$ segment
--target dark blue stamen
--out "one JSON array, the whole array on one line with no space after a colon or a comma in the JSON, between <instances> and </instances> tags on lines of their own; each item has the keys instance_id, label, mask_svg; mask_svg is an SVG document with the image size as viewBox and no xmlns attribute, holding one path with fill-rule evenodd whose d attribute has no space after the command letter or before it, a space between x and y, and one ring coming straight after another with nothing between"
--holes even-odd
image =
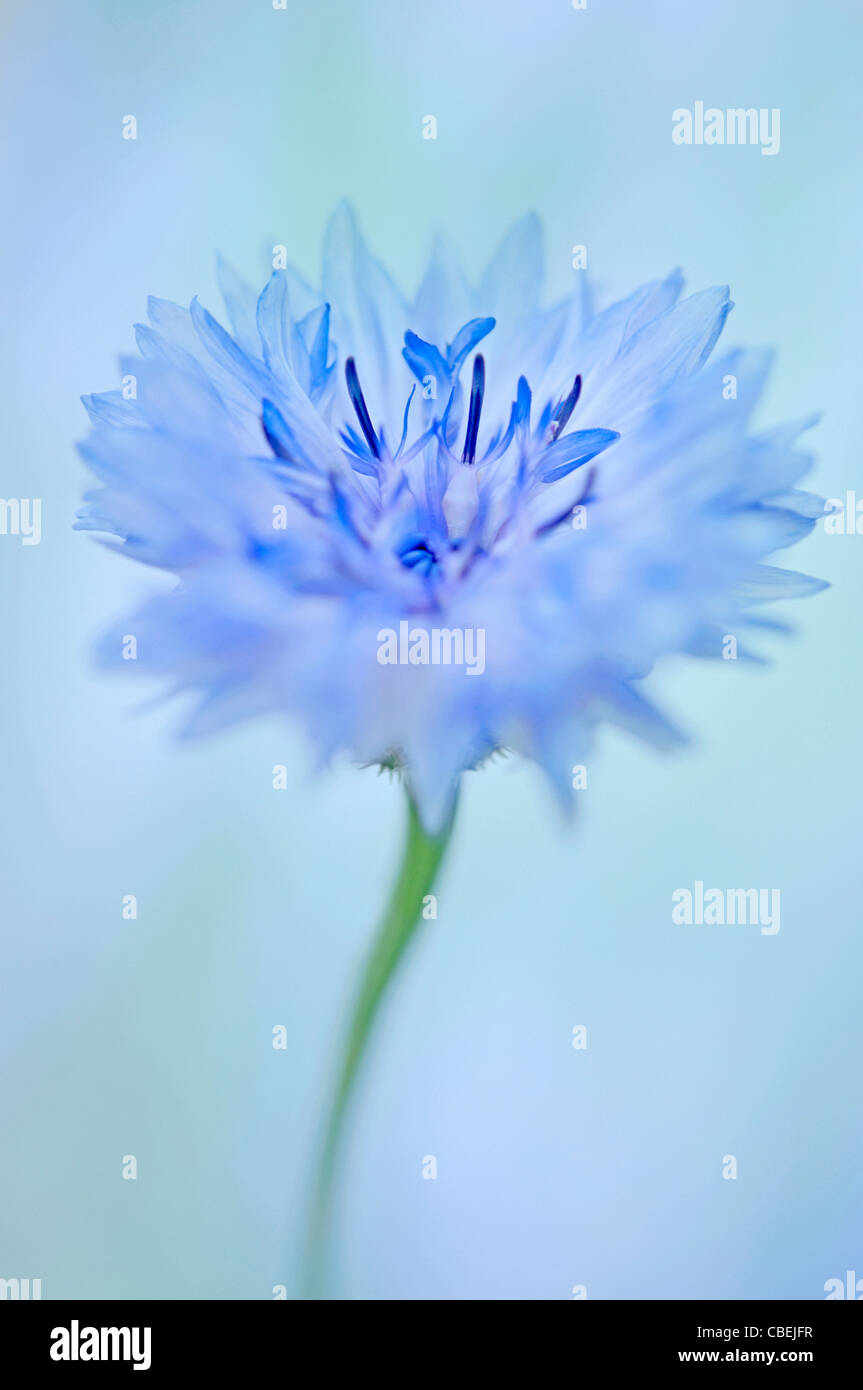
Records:
<instances>
[{"instance_id":1,"label":"dark blue stamen","mask_svg":"<svg viewBox=\"0 0 863 1390\"><path fill-rule=\"evenodd\" d=\"M345 374L348 391L359 421L363 434L374 457L380 459L380 446L372 424L359 381L353 356L346 358L345 367Z\"/></svg>"},{"instance_id":2,"label":"dark blue stamen","mask_svg":"<svg viewBox=\"0 0 863 1390\"><path fill-rule=\"evenodd\" d=\"M578 374L568 395L562 400L555 413L552 426L552 439L556 440L567 424L581 393L582 381L581 375Z\"/></svg>"},{"instance_id":3,"label":"dark blue stamen","mask_svg":"<svg viewBox=\"0 0 863 1390\"><path fill-rule=\"evenodd\" d=\"M474 462L479 425L485 386L485 376L484 357L478 353L474 359L470 403L464 450L462 458L462 462L470 464Z\"/></svg>"}]
</instances>

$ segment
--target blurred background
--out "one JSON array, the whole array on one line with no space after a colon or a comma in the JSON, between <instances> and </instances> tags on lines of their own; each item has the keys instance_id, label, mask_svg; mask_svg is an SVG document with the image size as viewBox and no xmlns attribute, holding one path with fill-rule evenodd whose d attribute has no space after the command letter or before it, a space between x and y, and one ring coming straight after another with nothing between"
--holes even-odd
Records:
<instances>
[{"instance_id":1,"label":"blurred background","mask_svg":"<svg viewBox=\"0 0 863 1390\"><path fill-rule=\"evenodd\" d=\"M261 285L274 242L315 279L322 227L338 199L353 199L370 244L412 292L437 226L449 232L476 274L511 220L532 207L544 220L550 293L572 289L571 246L584 243L598 292L618 296L680 263L692 288L728 282L737 305L722 341L775 344L780 353L761 418L767 425L823 408L811 486L834 498L860 485L860 7L852 0L814 6L801 0L590 0L582 12L568 0L318 1L226 0L5 0L1 23L4 216L0 233L2 496L43 498L42 544L0 536L3 684L1 1277L42 1278L44 1297L271 1298L275 1284L295 1290L297 1240L313 1148L346 1005L401 843L400 788L346 765L312 778L303 738L273 720L180 746L177 710L147 706L150 690L95 672L89 651L108 621L166 582L70 529L87 476L73 449L87 428L80 393L114 388L149 293L221 309L213 275L217 250ZM381 1021L354 1115L338 1206L334 1298L566 1299L582 1284L591 1298L824 1298L824 1281L863 1269L860 789L861 538L817 531L787 562L831 580L831 590L790 610L795 637L765 641L766 667L674 661L658 671L651 690L696 738L689 751L664 759L611 732L603 737L574 826L564 826L534 770L508 760L469 777L439 900ZM670 893L701 878L707 885L780 887L781 932L672 925ZM781 152L672 144L671 111L694 104L781 109ZM272 790L275 763L289 766L289 789ZM137 896L137 920L122 918L125 894ZM422 1179L424 1156L437 1157L438 1179ZM722 1179L724 1156L737 1157L738 1179ZM127 114L137 117L138 140L121 138ZM572 1050L576 1024L587 1028L588 1049ZM122 1179L124 1156L137 1158L137 1180ZM421 138L428 114L438 118L437 140ZM272 1049L274 1026L287 1028L287 1049Z\"/></svg>"}]
</instances>

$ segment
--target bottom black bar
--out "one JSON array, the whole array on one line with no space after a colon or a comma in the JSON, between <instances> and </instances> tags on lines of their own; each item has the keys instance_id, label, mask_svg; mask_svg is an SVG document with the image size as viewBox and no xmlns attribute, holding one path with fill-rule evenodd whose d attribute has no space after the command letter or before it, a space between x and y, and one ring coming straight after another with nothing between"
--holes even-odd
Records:
<instances>
[{"instance_id":1,"label":"bottom black bar","mask_svg":"<svg viewBox=\"0 0 863 1390\"><path fill-rule=\"evenodd\" d=\"M47 1371L53 1376L98 1375L100 1368L123 1373L144 1372L151 1378L191 1371L200 1379L209 1373L216 1378L271 1362L296 1373L298 1352L307 1371L331 1367L335 1346L354 1361L356 1371L370 1370L366 1357L374 1346L373 1360L378 1364L392 1332L397 1331L403 1375L411 1380L414 1368L427 1372L437 1356L450 1373L454 1366L445 1313L429 1322L427 1313L411 1331L403 1304L383 1343L380 1327L353 1324L349 1313L289 1302L5 1301L0 1308L0 1342L5 1366L16 1360L20 1375ZM569 1340L572 1370L591 1364L608 1372L634 1370L663 1372L672 1367L760 1365L766 1367L794 1365L824 1373L857 1365L863 1319L854 1309L832 1301L639 1301L573 1301L546 1325L551 1332L561 1329ZM508 1354L520 1336L510 1314L502 1338L489 1338L479 1307L492 1305L473 1300L463 1305L466 1324L454 1323L479 1358L493 1359L495 1346ZM416 1347L418 1360L404 1358L404 1336ZM532 1317L524 1331L536 1335Z\"/></svg>"}]
</instances>

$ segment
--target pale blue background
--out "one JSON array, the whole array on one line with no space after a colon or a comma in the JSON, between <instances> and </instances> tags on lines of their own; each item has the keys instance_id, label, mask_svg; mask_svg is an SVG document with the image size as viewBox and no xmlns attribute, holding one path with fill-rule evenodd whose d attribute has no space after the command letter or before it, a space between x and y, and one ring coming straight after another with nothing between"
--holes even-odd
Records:
<instances>
[{"instance_id":1,"label":"pale blue background","mask_svg":"<svg viewBox=\"0 0 863 1390\"><path fill-rule=\"evenodd\" d=\"M769 423L824 407L814 484L829 496L860 488L860 9L857 3L595 0L580 14L565 0L430 3L268 0L15 1L2 17L2 345L3 495L44 498L42 546L0 537L3 603L3 1114L0 1276L42 1277L44 1296L270 1297L273 1283L290 1282L299 1203L342 1012L399 844L399 790L348 766L312 781L300 737L268 722L191 747L175 744L173 711L137 712L139 692L92 671L87 652L104 623L164 580L115 558L69 527L85 478L72 446L86 426L78 394L111 387L148 293L215 303L213 251L256 274L262 248L280 241L311 272L326 215L342 195L354 199L371 243L412 287L435 225L446 227L476 270L510 219L534 207L546 222L551 287L571 286L570 246L584 242L601 289L619 293L680 263L694 287L729 281L737 304L726 337L781 348L763 417ZM698 741L671 761L606 735L575 827L563 827L534 771L507 763L470 777L439 906L386 1014L357 1111L340 1211L339 1298L567 1298L577 1282L593 1297L823 1297L824 1280L863 1268L860 978L861 538L814 535L790 562L833 580L830 592L795 608L796 638L768 643L769 668L669 663L653 687ZM781 934L672 926L670 893L694 882L781 887ZM672 145L671 110L694 103L781 108L781 153ZM274 793L269 769L287 762L291 789ZM138 922L120 919L124 893L138 894ZM571 1050L573 1024L588 1026L589 1051ZM121 1158L138 1156L138 1182L121 1181ZM121 118L138 116L138 142L120 139ZM287 1025L289 1051L272 1051L271 1028ZM424 114L439 119L437 142L419 138ZM424 1154L438 1156L439 1180L421 1180ZM725 1153L739 1159L737 1182L720 1178Z\"/></svg>"}]
</instances>

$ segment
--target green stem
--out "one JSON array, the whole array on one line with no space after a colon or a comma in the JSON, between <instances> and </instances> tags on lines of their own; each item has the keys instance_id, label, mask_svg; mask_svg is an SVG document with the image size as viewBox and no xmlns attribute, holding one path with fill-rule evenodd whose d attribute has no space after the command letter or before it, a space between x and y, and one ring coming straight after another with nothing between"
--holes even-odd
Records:
<instances>
[{"instance_id":1,"label":"green stem","mask_svg":"<svg viewBox=\"0 0 863 1390\"><path fill-rule=\"evenodd\" d=\"M420 921L424 898L430 891L453 831L454 809L442 831L430 836L423 827L413 799L409 792L407 837L399 872L377 932L354 1005L343 1058L325 1132L314 1188L306 1258L305 1297L314 1299L323 1297L333 1187L346 1118L354 1086L380 1006L388 985Z\"/></svg>"}]
</instances>

